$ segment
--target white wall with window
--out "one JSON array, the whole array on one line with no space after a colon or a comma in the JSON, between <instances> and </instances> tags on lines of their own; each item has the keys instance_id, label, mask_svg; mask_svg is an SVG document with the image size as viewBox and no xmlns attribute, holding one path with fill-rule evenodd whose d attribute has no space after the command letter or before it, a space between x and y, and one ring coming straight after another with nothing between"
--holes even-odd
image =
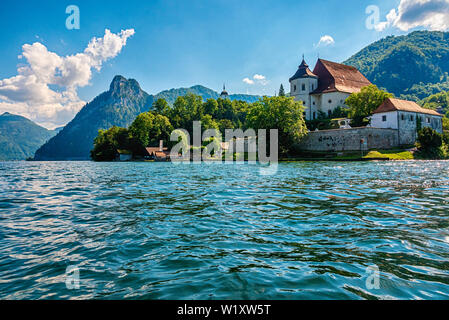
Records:
<instances>
[{"instance_id":1,"label":"white wall with window","mask_svg":"<svg viewBox=\"0 0 449 320\"><path fill-rule=\"evenodd\" d=\"M392 112L377 113L371 116L371 121L370 126L377 128L385 128L405 130L417 130L418 121L420 121L422 127L429 127L435 130L440 133L444 132L443 131L442 124L442 116L430 115L431 114L418 113L406 111L390 111Z\"/></svg>"},{"instance_id":2,"label":"white wall with window","mask_svg":"<svg viewBox=\"0 0 449 320\"><path fill-rule=\"evenodd\" d=\"M377 113L372 116L371 117L371 121L370 126L376 128L381 128L398 129L398 111L393 111L395 112Z\"/></svg>"}]
</instances>

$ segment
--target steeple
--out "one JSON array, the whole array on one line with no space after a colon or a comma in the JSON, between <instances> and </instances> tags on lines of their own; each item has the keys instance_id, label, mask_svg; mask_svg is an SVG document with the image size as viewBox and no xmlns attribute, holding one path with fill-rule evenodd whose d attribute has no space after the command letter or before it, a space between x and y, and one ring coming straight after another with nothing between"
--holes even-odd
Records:
<instances>
[{"instance_id":1,"label":"steeple","mask_svg":"<svg viewBox=\"0 0 449 320\"><path fill-rule=\"evenodd\" d=\"M299 78L305 78L309 77L316 78L318 77L309 69L309 65L307 64L303 54L302 59L302 61L297 71L293 77L289 79L290 83L291 81Z\"/></svg>"},{"instance_id":2,"label":"steeple","mask_svg":"<svg viewBox=\"0 0 449 320\"><path fill-rule=\"evenodd\" d=\"M225 99L229 97L229 95L227 91L226 90L225 83L223 86L223 90L221 94L220 93L220 98Z\"/></svg>"}]
</instances>

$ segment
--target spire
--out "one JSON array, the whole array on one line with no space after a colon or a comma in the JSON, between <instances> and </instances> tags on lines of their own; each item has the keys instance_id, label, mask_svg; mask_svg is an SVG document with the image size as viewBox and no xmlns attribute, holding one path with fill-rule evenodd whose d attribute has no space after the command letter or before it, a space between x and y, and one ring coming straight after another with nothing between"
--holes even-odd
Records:
<instances>
[{"instance_id":1,"label":"spire","mask_svg":"<svg viewBox=\"0 0 449 320\"><path fill-rule=\"evenodd\" d=\"M302 57L302 61L299 67L299 69L305 69L309 67L305 60L305 57L303 53Z\"/></svg>"},{"instance_id":2,"label":"spire","mask_svg":"<svg viewBox=\"0 0 449 320\"><path fill-rule=\"evenodd\" d=\"M220 97L224 99L228 97L229 95L227 91L226 90L225 83L223 86L223 90L221 94L220 93Z\"/></svg>"},{"instance_id":3,"label":"spire","mask_svg":"<svg viewBox=\"0 0 449 320\"><path fill-rule=\"evenodd\" d=\"M306 63L304 53L302 56L302 61L297 71L293 77L289 79L290 83L291 81L299 78L304 78L308 77L317 78L317 76L309 69L309 65Z\"/></svg>"}]
</instances>

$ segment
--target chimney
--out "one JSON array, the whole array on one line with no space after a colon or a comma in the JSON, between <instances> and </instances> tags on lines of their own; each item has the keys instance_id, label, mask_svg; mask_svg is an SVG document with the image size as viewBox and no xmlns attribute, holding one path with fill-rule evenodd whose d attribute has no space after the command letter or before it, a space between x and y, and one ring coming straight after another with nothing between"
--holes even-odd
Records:
<instances>
[{"instance_id":1,"label":"chimney","mask_svg":"<svg viewBox=\"0 0 449 320\"><path fill-rule=\"evenodd\" d=\"M163 152L163 144L164 144L163 140L160 140L160 144L159 149L160 152Z\"/></svg>"}]
</instances>

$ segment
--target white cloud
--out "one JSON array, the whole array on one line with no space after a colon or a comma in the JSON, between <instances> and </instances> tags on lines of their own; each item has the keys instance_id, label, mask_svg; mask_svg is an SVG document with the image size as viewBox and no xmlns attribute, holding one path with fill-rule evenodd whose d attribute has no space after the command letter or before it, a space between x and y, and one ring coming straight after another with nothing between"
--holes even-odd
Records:
<instances>
[{"instance_id":1,"label":"white cloud","mask_svg":"<svg viewBox=\"0 0 449 320\"><path fill-rule=\"evenodd\" d=\"M403 31L407 31L414 28L421 27L434 31L445 31L449 29L449 0L401 0L401 1L397 9L392 9L387 16L387 21L377 24L375 28L378 31L383 31L388 27L393 26Z\"/></svg>"},{"instance_id":2,"label":"white cloud","mask_svg":"<svg viewBox=\"0 0 449 320\"><path fill-rule=\"evenodd\" d=\"M266 77L260 74L255 74L251 79L248 77L244 78L242 81L247 84L249 85L253 85L258 84L264 86L266 86L269 82L266 78Z\"/></svg>"},{"instance_id":3,"label":"white cloud","mask_svg":"<svg viewBox=\"0 0 449 320\"><path fill-rule=\"evenodd\" d=\"M389 26L394 24L398 17L395 9L392 9L387 15L386 17L387 21L381 22L379 23L374 27L376 31L377 31L381 32L388 28Z\"/></svg>"},{"instance_id":4,"label":"white cloud","mask_svg":"<svg viewBox=\"0 0 449 320\"><path fill-rule=\"evenodd\" d=\"M317 45L317 47L324 46L329 46L335 44L335 41L332 36L328 35L325 35L321 37Z\"/></svg>"},{"instance_id":5,"label":"white cloud","mask_svg":"<svg viewBox=\"0 0 449 320\"><path fill-rule=\"evenodd\" d=\"M92 77L92 69L100 71L103 63L108 60L117 56L126 44L128 38L134 34L134 29L124 30L117 34L111 33L107 28L103 38L93 38L83 52L63 57L49 51L42 43L26 44L22 47L22 54L18 57L26 60L27 64L17 68L18 75L0 81L0 111L22 115L47 127L52 128L66 124L82 107L86 103L77 96L77 89L88 85Z\"/></svg>"},{"instance_id":6,"label":"white cloud","mask_svg":"<svg viewBox=\"0 0 449 320\"><path fill-rule=\"evenodd\" d=\"M445 30L449 29L449 0L402 0L398 8L398 16L394 24L395 26L404 31L407 31L416 27L424 27L433 30L445 31Z\"/></svg>"},{"instance_id":7,"label":"white cloud","mask_svg":"<svg viewBox=\"0 0 449 320\"><path fill-rule=\"evenodd\" d=\"M250 79L247 77L242 80L242 81L247 84L252 85L256 84L255 83L255 81Z\"/></svg>"}]
</instances>

